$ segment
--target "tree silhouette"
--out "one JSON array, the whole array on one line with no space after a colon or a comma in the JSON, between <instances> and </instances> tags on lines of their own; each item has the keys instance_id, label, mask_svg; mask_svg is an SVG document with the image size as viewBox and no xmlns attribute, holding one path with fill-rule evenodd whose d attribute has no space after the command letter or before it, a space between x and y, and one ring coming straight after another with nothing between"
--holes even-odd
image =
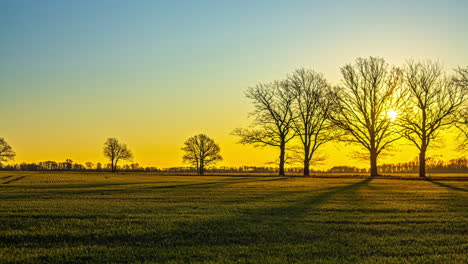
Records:
<instances>
[{"instance_id":1,"label":"tree silhouette","mask_svg":"<svg viewBox=\"0 0 468 264\"><path fill-rule=\"evenodd\" d=\"M111 164L111 171L114 172L116 171L118 162L120 160L130 160L134 157L132 153L125 144L121 143L115 138L108 138L104 144L104 147L103 152L105 156L106 157L110 160Z\"/></svg>"},{"instance_id":2,"label":"tree silhouette","mask_svg":"<svg viewBox=\"0 0 468 264\"><path fill-rule=\"evenodd\" d=\"M16 155L12 148L4 139L5 138L0 138L0 163L3 162L5 162L9 160L13 160Z\"/></svg>"},{"instance_id":3,"label":"tree silhouette","mask_svg":"<svg viewBox=\"0 0 468 264\"><path fill-rule=\"evenodd\" d=\"M294 100L293 106L294 118L292 124L295 134L299 136L303 146L303 175L308 177L310 164L314 154L320 146L334 138L331 129L329 117L332 106L332 95L330 85L322 75L311 70L301 69L297 70L287 78L287 82L289 90L293 94Z\"/></svg>"},{"instance_id":4,"label":"tree silhouette","mask_svg":"<svg viewBox=\"0 0 468 264\"><path fill-rule=\"evenodd\" d=\"M457 128L462 132L460 136L461 140L460 149L465 151L468 147L468 100L465 101L461 108L455 116L455 124ZM464 68L459 67L456 71L457 74L454 79L455 83L458 85L465 97L468 97L468 65Z\"/></svg>"},{"instance_id":5,"label":"tree silhouette","mask_svg":"<svg viewBox=\"0 0 468 264\"><path fill-rule=\"evenodd\" d=\"M405 111L402 112L400 119L400 124L403 128L403 135L417 147L419 151L419 177L425 177L426 171L426 153L431 141L435 139L438 135L439 130L457 122L451 116L459 110L466 98L461 88L451 79L444 75L442 68L439 63L429 61L425 62L417 62L409 61L405 67L404 76L404 87L407 94L405 98Z\"/></svg>"},{"instance_id":6,"label":"tree silhouette","mask_svg":"<svg viewBox=\"0 0 468 264\"><path fill-rule=\"evenodd\" d=\"M92 170L94 168L94 164L91 162L86 162L85 165L86 170Z\"/></svg>"},{"instance_id":7,"label":"tree silhouette","mask_svg":"<svg viewBox=\"0 0 468 264\"><path fill-rule=\"evenodd\" d=\"M219 145L215 143L213 139L210 138L204 134L200 134L191 137L185 141L184 146L182 149L185 153L183 157L183 161L190 164L196 168L199 175L203 175L207 167L214 164L218 161L222 160L220 153L220 149Z\"/></svg>"},{"instance_id":8,"label":"tree silhouette","mask_svg":"<svg viewBox=\"0 0 468 264\"><path fill-rule=\"evenodd\" d=\"M400 107L402 101L397 93L401 86L402 74L398 68L391 67L381 58L370 57L366 59L358 58L354 64L349 64L341 68L341 72L343 77L342 83L336 90L336 103L332 116L333 123L344 131L344 136L340 139L345 142L356 143L360 145L368 151L370 159L370 174L372 177L378 175L377 165L378 157L388 146L401 137L396 129L392 125L392 119L388 117L388 112L393 109L396 110Z\"/></svg>"},{"instance_id":9,"label":"tree silhouette","mask_svg":"<svg viewBox=\"0 0 468 264\"><path fill-rule=\"evenodd\" d=\"M283 176L285 173L284 167L285 163L286 145L295 135L293 128L292 128L294 116L292 110L292 106L294 99L294 94L289 91L286 81L275 81L275 82L264 84L258 84L254 87L250 87L244 95L251 100L255 109L251 114L255 118L250 128L242 129L241 128L234 130L232 134L240 137L239 143L244 144L252 144L255 146L271 146L278 147L280 151L279 160L279 175Z\"/></svg>"}]
</instances>

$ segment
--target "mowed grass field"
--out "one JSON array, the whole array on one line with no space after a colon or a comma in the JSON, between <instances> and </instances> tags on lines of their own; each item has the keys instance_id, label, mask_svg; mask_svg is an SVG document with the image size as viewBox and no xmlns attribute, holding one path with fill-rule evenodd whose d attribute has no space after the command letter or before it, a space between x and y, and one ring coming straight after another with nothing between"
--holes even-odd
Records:
<instances>
[{"instance_id":1,"label":"mowed grass field","mask_svg":"<svg viewBox=\"0 0 468 264\"><path fill-rule=\"evenodd\" d=\"M348 263L468 263L468 181L442 180L415 180L336 178L193 176L160 176L152 174L64 173L0 172L0 263L105 263L109 262L140 263Z\"/></svg>"}]
</instances>

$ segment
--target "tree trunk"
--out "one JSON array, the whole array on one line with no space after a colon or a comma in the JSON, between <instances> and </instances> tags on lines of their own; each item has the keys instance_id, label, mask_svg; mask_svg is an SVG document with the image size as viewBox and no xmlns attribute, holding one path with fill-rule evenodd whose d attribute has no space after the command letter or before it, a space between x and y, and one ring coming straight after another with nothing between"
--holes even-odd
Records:
<instances>
[{"instance_id":1,"label":"tree trunk","mask_svg":"<svg viewBox=\"0 0 468 264\"><path fill-rule=\"evenodd\" d=\"M114 160L111 160L111 172L115 172L114 164Z\"/></svg>"},{"instance_id":2,"label":"tree trunk","mask_svg":"<svg viewBox=\"0 0 468 264\"><path fill-rule=\"evenodd\" d=\"M285 143L281 143L280 146L279 166L279 176L284 176L285 174L284 168L285 160Z\"/></svg>"},{"instance_id":3,"label":"tree trunk","mask_svg":"<svg viewBox=\"0 0 468 264\"><path fill-rule=\"evenodd\" d=\"M199 175L203 175L204 173L204 163L201 159L200 164Z\"/></svg>"},{"instance_id":4,"label":"tree trunk","mask_svg":"<svg viewBox=\"0 0 468 264\"><path fill-rule=\"evenodd\" d=\"M420 152L419 155L419 177L426 177L426 148L424 147L422 147Z\"/></svg>"},{"instance_id":5,"label":"tree trunk","mask_svg":"<svg viewBox=\"0 0 468 264\"><path fill-rule=\"evenodd\" d=\"M307 146L304 149L304 158L303 171L303 175L305 176L309 176L310 172L309 174L310 161L311 159L309 158L310 154L310 150L309 146L305 145Z\"/></svg>"},{"instance_id":6,"label":"tree trunk","mask_svg":"<svg viewBox=\"0 0 468 264\"><path fill-rule=\"evenodd\" d=\"M303 174L304 176L308 176L310 175L309 168L310 161L306 158L305 160L304 158L304 163Z\"/></svg>"},{"instance_id":7,"label":"tree trunk","mask_svg":"<svg viewBox=\"0 0 468 264\"><path fill-rule=\"evenodd\" d=\"M376 151L371 151L370 156L370 176L373 177L378 176L377 161L377 155Z\"/></svg>"}]
</instances>

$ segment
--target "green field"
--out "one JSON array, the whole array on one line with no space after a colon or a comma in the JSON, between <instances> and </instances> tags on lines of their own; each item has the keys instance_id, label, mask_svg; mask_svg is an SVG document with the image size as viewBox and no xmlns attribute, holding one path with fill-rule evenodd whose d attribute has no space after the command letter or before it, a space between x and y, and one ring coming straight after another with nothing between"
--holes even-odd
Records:
<instances>
[{"instance_id":1,"label":"green field","mask_svg":"<svg viewBox=\"0 0 468 264\"><path fill-rule=\"evenodd\" d=\"M442 180L414 180L339 178L192 176L164 176L151 174L67 173L0 172L0 263L76 263L87 262L104 263L108 262L205 263L285 263L289 262L324 263L468 263L468 181Z\"/></svg>"}]
</instances>

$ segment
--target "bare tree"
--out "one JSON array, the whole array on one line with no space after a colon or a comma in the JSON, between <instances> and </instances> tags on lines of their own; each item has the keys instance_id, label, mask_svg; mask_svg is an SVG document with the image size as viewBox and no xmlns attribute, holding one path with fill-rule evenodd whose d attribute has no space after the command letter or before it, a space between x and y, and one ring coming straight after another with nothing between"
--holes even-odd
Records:
<instances>
[{"instance_id":1,"label":"bare tree","mask_svg":"<svg viewBox=\"0 0 468 264\"><path fill-rule=\"evenodd\" d=\"M13 160L16 155L12 148L4 139L5 138L0 138L0 163L3 162L5 162L9 160Z\"/></svg>"},{"instance_id":2,"label":"bare tree","mask_svg":"<svg viewBox=\"0 0 468 264\"><path fill-rule=\"evenodd\" d=\"M309 169L312 158L319 147L333 139L333 134L330 128L330 122L329 117L332 106L332 94L330 85L322 75L311 70L307 70L302 68L295 71L287 80L288 87L294 98L293 109L295 117L292 123L295 134L299 136L303 146L303 172L304 176L309 176Z\"/></svg>"},{"instance_id":3,"label":"bare tree","mask_svg":"<svg viewBox=\"0 0 468 264\"><path fill-rule=\"evenodd\" d=\"M196 168L199 175L203 175L207 167L214 164L222 159L220 153L220 149L219 145L215 143L213 139L210 138L204 134L200 134L191 137L185 141L184 146L182 149L185 153L183 157L183 161L190 164Z\"/></svg>"},{"instance_id":4,"label":"bare tree","mask_svg":"<svg viewBox=\"0 0 468 264\"><path fill-rule=\"evenodd\" d=\"M465 100L464 104L462 105L460 110L455 114L455 118L456 122L455 123L456 127L460 130L461 134L459 137L461 139L460 148L462 150L466 150L468 147L468 100ZM454 79L455 83L459 86L465 97L468 97L468 66L464 68L459 67L456 71L457 74Z\"/></svg>"},{"instance_id":5,"label":"bare tree","mask_svg":"<svg viewBox=\"0 0 468 264\"><path fill-rule=\"evenodd\" d=\"M371 177L379 175L377 166L379 155L395 141L402 137L397 132L392 123L393 119L388 115L389 111L396 111L400 107L401 101L397 93L401 85L402 75L400 69L393 67L389 67L387 63L381 58L370 57L366 59L361 58L357 59L353 65L349 64L341 68L341 72L343 77L341 86L336 89L336 104L332 115L332 119L335 125L344 131L344 135L341 139L342 141L359 144L367 151L370 158L370 173Z\"/></svg>"},{"instance_id":6,"label":"bare tree","mask_svg":"<svg viewBox=\"0 0 468 264\"><path fill-rule=\"evenodd\" d=\"M118 139L114 138L108 138L104 144L104 148L103 150L105 157L106 157L110 160L111 164L111 171L114 172L117 170L117 165L119 160L130 160L134 157L131 151L127 146L127 145L119 142Z\"/></svg>"},{"instance_id":7,"label":"bare tree","mask_svg":"<svg viewBox=\"0 0 468 264\"><path fill-rule=\"evenodd\" d=\"M286 153L286 145L295 135L292 126L294 117L292 110L292 106L294 99L293 93L289 92L287 83L283 81L275 81L275 82L264 84L258 84L254 87L250 87L244 95L252 101L255 109L250 115L255 117L252 125L246 129L236 129L232 133L240 138L239 144L252 144L255 146L269 146L278 147L280 151L279 160L279 176L285 176L285 169L284 169Z\"/></svg>"},{"instance_id":8,"label":"bare tree","mask_svg":"<svg viewBox=\"0 0 468 264\"><path fill-rule=\"evenodd\" d=\"M447 77L439 63L429 61L425 62L417 62L409 61L406 65L404 73L405 89L407 96L405 99L405 111L402 112L399 122L403 129L403 135L417 147L419 151L419 177L425 177L426 159L426 152L431 142L438 136L438 132L445 127L452 125L457 121L450 117L459 110L466 98L461 88L451 79Z\"/></svg>"}]
</instances>

